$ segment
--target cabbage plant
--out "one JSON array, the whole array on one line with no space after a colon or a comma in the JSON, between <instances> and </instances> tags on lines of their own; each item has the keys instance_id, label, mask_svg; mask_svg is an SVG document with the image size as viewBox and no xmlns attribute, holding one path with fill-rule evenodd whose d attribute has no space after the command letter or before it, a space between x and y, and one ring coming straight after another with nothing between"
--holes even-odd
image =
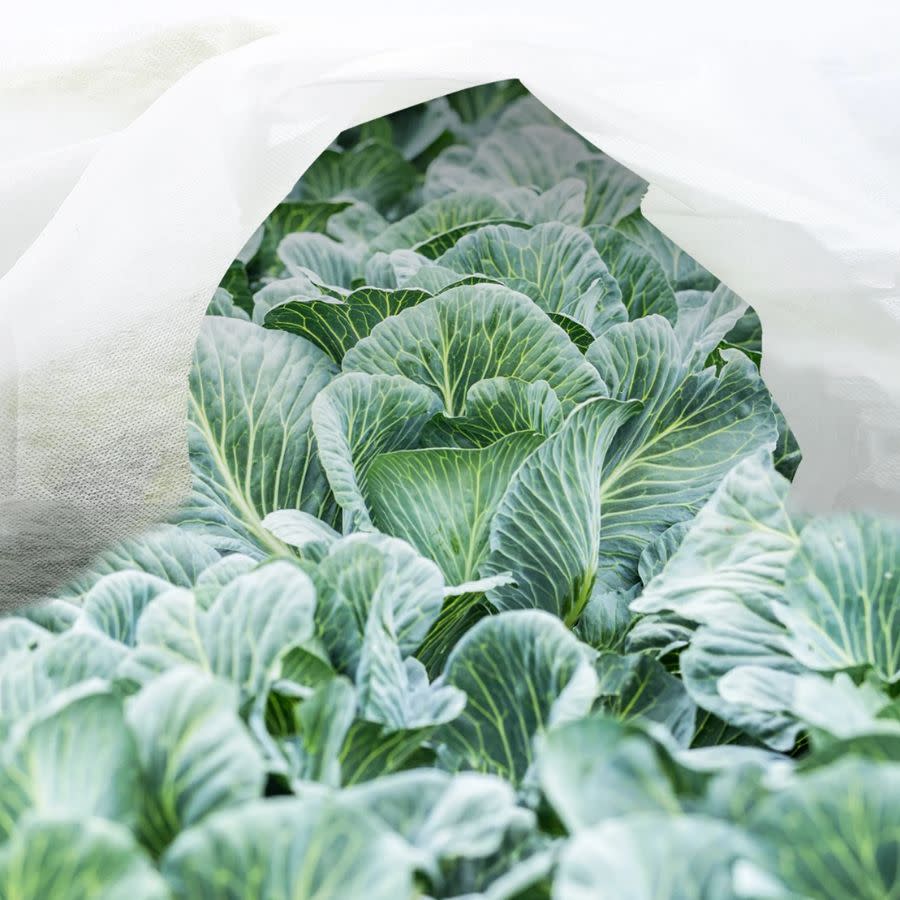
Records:
<instances>
[{"instance_id":1,"label":"cabbage plant","mask_svg":"<svg viewBox=\"0 0 900 900\"><path fill-rule=\"evenodd\" d=\"M254 234L213 295L195 350L188 415L193 494L170 522L112 548L48 600L0 621L0 898L84 900L406 898L517 900L788 898L900 898L900 524L869 514L808 518L791 509L787 493L800 450L760 377L761 323L741 299L653 228L639 212L645 184L585 141L512 81L464 91L342 133Z\"/></svg>"}]
</instances>

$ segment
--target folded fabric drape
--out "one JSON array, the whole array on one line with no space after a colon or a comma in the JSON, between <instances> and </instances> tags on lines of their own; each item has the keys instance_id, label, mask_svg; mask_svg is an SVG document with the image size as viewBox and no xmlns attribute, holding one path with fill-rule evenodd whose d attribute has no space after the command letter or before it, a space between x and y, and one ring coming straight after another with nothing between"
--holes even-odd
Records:
<instances>
[{"instance_id":1,"label":"folded fabric drape","mask_svg":"<svg viewBox=\"0 0 900 900\"><path fill-rule=\"evenodd\" d=\"M109 20L22 42L0 67L0 363L0 609L45 595L105 544L141 529L169 512L188 489L186 430L187 370L203 311L224 270L256 227L342 128L477 83L513 76L592 142L651 183L643 205L645 216L756 308L765 329L764 374L805 455L793 489L797 502L811 509L866 507L900 511L900 166L900 14L863 3L837 15L763 3L743 22L709 5L545 3L458 4L453 15L439 16L409 2L380 7L355 2L300 15L283 3L260 4L251 17L234 18L239 4L158 4L153 17L112 32Z\"/></svg>"}]
</instances>

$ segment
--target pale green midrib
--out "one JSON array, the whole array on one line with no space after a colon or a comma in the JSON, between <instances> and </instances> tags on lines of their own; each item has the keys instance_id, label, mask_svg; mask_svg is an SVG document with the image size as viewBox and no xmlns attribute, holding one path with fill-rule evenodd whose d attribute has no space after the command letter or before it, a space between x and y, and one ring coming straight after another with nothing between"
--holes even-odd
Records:
<instances>
[{"instance_id":1,"label":"pale green midrib","mask_svg":"<svg viewBox=\"0 0 900 900\"><path fill-rule=\"evenodd\" d=\"M247 501L237 482L235 481L215 439L208 419L199 408L196 400L192 395L191 403L198 415L193 422L202 435L207 448L225 484L229 496L242 514L242 522L263 545L269 551L280 554L287 551L286 545L265 529L257 512Z\"/></svg>"},{"instance_id":2,"label":"pale green midrib","mask_svg":"<svg viewBox=\"0 0 900 900\"><path fill-rule=\"evenodd\" d=\"M601 495L607 501L617 493L611 489L634 469L657 458L647 451L666 438L688 426L692 417L699 415L700 410L695 410L691 416L680 416L648 440L638 446L609 473L601 482ZM692 442L679 445L679 452L710 439L720 434L729 432L733 427L734 423L728 426L721 426L702 434ZM660 408L654 417L658 420L662 416L664 409ZM630 485L626 484L622 489L627 491Z\"/></svg>"}]
</instances>

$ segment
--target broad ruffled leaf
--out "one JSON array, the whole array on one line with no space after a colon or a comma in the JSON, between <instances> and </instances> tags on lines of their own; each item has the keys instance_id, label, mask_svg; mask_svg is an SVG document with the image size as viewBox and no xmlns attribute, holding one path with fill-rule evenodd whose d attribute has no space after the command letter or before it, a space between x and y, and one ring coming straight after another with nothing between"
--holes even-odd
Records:
<instances>
[{"instance_id":1,"label":"broad ruffled leaf","mask_svg":"<svg viewBox=\"0 0 900 900\"><path fill-rule=\"evenodd\" d=\"M277 306L295 299L306 300L338 300L350 292L346 289L337 290L317 283L308 275L303 274L271 281L258 290L253 296L252 322L263 327L267 313Z\"/></svg>"},{"instance_id":2,"label":"broad ruffled leaf","mask_svg":"<svg viewBox=\"0 0 900 900\"><path fill-rule=\"evenodd\" d=\"M329 525L311 514L298 510L289 509L276 511L267 515L263 522L263 526L273 533L279 540L288 545L304 551L304 558L312 555L319 556L324 554L334 541L340 538L340 534Z\"/></svg>"},{"instance_id":3,"label":"broad ruffled leaf","mask_svg":"<svg viewBox=\"0 0 900 900\"><path fill-rule=\"evenodd\" d=\"M621 719L658 723L668 730L678 744L688 748L694 736L697 709L681 680L668 673L662 664L652 657L641 654L622 655L605 651L597 658L596 667L600 684L598 704L606 713Z\"/></svg>"},{"instance_id":4,"label":"broad ruffled leaf","mask_svg":"<svg viewBox=\"0 0 900 900\"><path fill-rule=\"evenodd\" d=\"M423 198L428 202L446 195L461 192L479 192L490 193L493 185L486 183L486 179L479 177L471 172L470 168L475 152L472 147L454 143L448 147L444 148L428 166L423 191Z\"/></svg>"},{"instance_id":5,"label":"broad ruffled leaf","mask_svg":"<svg viewBox=\"0 0 900 900\"><path fill-rule=\"evenodd\" d=\"M542 435L518 432L504 437L482 449L437 448L400 451L381 455L374 460L367 476L367 489L373 524L380 530L404 539L437 563L448 583L459 584L479 577L481 566L489 553L489 533L493 516L514 472L544 440Z\"/></svg>"},{"instance_id":6,"label":"broad ruffled leaf","mask_svg":"<svg viewBox=\"0 0 900 900\"><path fill-rule=\"evenodd\" d=\"M516 583L493 589L487 596L500 609L541 608L560 616L570 625L576 622L590 595L598 565L598 551L604 514L601 505L599 476L605 453L621 424L637 412L636 406L600 397L576 408L558 431L539 447L516 473L490 524L490 554L482 569L483 575L512 571Z\"/></svg>"},{"instance_id":7,"label":"broad ruffled leaf","mask_svg":"<svg viewBox=\"0 0 900 900\"><path fill-rule=\"evenodd\" d=\"M722 284L712 292L691 290L678 292L676 296L678 311L675 333L683 351L684 358L695 365L704 364L712 351L721 345L722 340L746 311L748 305L733 292ZM723 361L731 357L721 357Z\"/></svg>"},{"instance_id":8,"label":"broad ruffled leaf","mask_svg":"<svg viewBox=\"0 0 900 900\"><path fill-rule=\"evenodd\" d=\"M0 837L6 838L14 831L17 820L27 811L60 812L83 817L97 816L132 826L138 823L144 804L136 744L126 724L121 699L93 681L81 687L61 693L45 705L40 714L22 722L21 727L14 731L0 759Z\"/></svg>"},{"instance_id":9,"label":"broad ruffled leaf","mask_svg":"<svg viewBox=\"0 0 900 900\"><path fill-rule=\"evenodd\" d=\"M206 310L206 315L240 319L246 321L250 319L250 315L243 309L236 304L231 294L223 288L217 288Z\"/></svg>"},{"instance_id":10,"label":"broad ruffled leaf","mask_svg":"<svg viewBox=\"0 0 900 900\"><path fill-rule=\"evenodd\" d=\"M282 508L298 508L327 518L330 498L327 484L316 455L311 432L311 403L336 372L336 366L323 353L304 340L235 320L206 319L198 339L190 381L191 387L189 441L195 492L178 516L182 525L215 535L229 548L236 539L241 550L256 545L276 552L282 547L260 523L267 513Z\"/></svg>"},{"instance_id":11,"label":"broad ruffled leaf","mask_svg":"<svg viewBox=\"0 0 900 900\"><path fill-rule=\"evenodd\" d=\"M392 900L413 895L412 874L413 855L404 842L389 831L378 820L359 809L324 797L309 796L302 799L277 798L248 804L214 814L195 827L182 832L163 858L162 870L177 900L216 896L217 900L259 900L263 898L298 896L309 898L365 897L369 900Z\"/></svg>"},{"instance_id":12,"label":"broad ruffled leaf","mask_svg":"<svg viewBox=\"0 0 900 900\"><path fill-rule=\"evenodd\" d=\"M140 763L146 808L141 830L146 845L156 850L163 849L178 832L214 811L260 797L264 782L263 759L237 713L238 692L228 684L205 677L188 668L179 668L164 674L153 681L128 701L126 711L128 724L135 738Z\"/></svg>"},{"instance_id":13,"label":"broad ruffled leaf","mask_svg":"<svg viewBox=\"0 0 900 900\"><path fill-rule=\"evenodd\" d=\"M714 290L718 285L718 280L643 217L639 209L615 223L615 227L628 237L647 247L661 264L674 291L687 290Z\"/></svg>"},{"instance_id":14,"label":"broad ruffled leaf","mask_svg":"<svg viewBox=\"0 0 900 900\"><path fill-rule=\"evenodd\" d=\"M343 152L329 149L323 152L306 172L292 193L291 199L307 201L331 201L349 200L363 201L383 212L395 205L416 184L417 172L395 148L381 141L369 140Z\"/></svg>"},{"instance_id":15,"label":"broad ruffled leaf","mask_svg":"<svg viewBox=\"0 0 900 900\"><path fill-rule=\"evenodd\" d=\"M333 285L349 289L360 270L358 255L345 246L322 234L303 232L286 236L278 246L277 253L280 260L291 276L306 276L325 285Z\"/></svg>"},{"instance_id":16,"label":"broad ruffled leaf","mask_svg":"<svg viewBox=\"0 0 900 900\"><path fill-rule=\"evenodd\" d=\"M463 436L477 446L487 446L505 436L526 431L548 436L560 429L564 419L561 404L547 382L540 380L529 383L516 378L499 377L479 381L469 389L465 402L466 416L453 419L443 418L442 424Z\"/></svg>"},{"instance_id":17,"label":"broad ruffled leaf","mask_svg":"<svg viewBox=\"0 0 900 900\"><path fill-rule=\"evenodd\" d=\"M302 232L324 233L329 225L331 218L349 205L346 201L336 202L309 202L285 201L277 206L267 217L264 223L259 247L248 264L248 268L255 279L276 275L281 271L282 264L277 255L277 249L284 237L290 234Z\"/></svg>"},{"instance_id":18,"label":"broad ruffled leaf","mask_svg":"<svg viewBox=\"0 0 900 900\"><path fill-rule=\"evenodd\" d=\"M447 98L442 97L406 110L397 111L391 118L392 142L407 160L415 160L418 165L422 157L428 159L445 146L455 142L454 135L459 129L461 124L458 114L450 104Z\"/></svg>"},{"instance_id":19,"label":"broad ruffled leaf","mask_svg":"<svg viewBox=\"0 0 900 900\"><path fill-rule=\"evenodd\" d=\"M455 719L465 704L465 695L454 687L430 683L424 666L414 658L403 659L395 621L393 598L381 591L374 599L368 612L356 676L359 712L361 719L386 726L389 732L406 731L421 731Z\"/></svg>"},{"instance_id":20,"label":"broad ruffled leaf","mask_svg":"<svg viewBox=\"0 0 900 900\"><path fill-rule=\"evenodd\" d=\"M402 282L406 289L412 289L424 290L434 295L441 293L450 288L468 284L485 283L494 283L483 275L470 275L462 277L456 271L435 264L420 267Z\"/></svg>"},{"instance_id":21,"label":"broad ruffled leaf","mask_svg":"<svg viewBox=\"0 0 900 900\"><path fill-rule=\"evenodd\" d=\"M421 302L430 296L427 292L415 290L393 290L365 287L353 291L344 302L308 300L290 301L273 308L265 317L265 327L289 332L307 339L329 355L335 362L340 363L346 352L360 340L368 335L376 325L385 319Z\"/></svg>"},{"instance_id":22,"label":"broad ruffled leaf","mask_svg":"<svg viewBox=\"0 0 900 900\"><path fill-rule=\"evenodd\" d=\"M613 324L627 320L627 312L622 303L619 287L587 235L577 228L557 222L553 222L526 229L503 225L485 226L458 241L455 246L437 260L439 265L464 273L481 273L529 296L546 313L562 313L579 322L595 334L600 334Z\"/></svg>"},{"instance_id":23,"label":"broad ruffled leaf","mask_svg":"<svg viewBox=\"0 0 900 900\"><path fill-rule=\"evenodd\" d=\"M523 223L534 225L550 222L560 222L570 225L580 225L584 216L586 184L580 178L566 178L552 187L540 192L532 188L522 187L505 190L497 195L508 208L512 216Z\"/></svg>"},{"instance_id":24,"label":"broad ruffled leaf","mask_svg":"<svg viewBox=\"0 0 900 900\"><path fill-rule=\"evenodd\" d=\"M674 324L679 316L676 298L661 265L646 247L613 228L601 225L588 227L585 231L592 239L594 246L618 284L630 320L653 314L662 315Z\"/></svg>"},{"instance_id":25,"label":"broad ruffled leaf","mask_svg":"<svg viewBox=\"0 0 900 900\"><path fill-rule=\"evenodd\" d=\"M80 613L80 606L67 600L57 599L50 599L36 602L18 610L18 616L34 623L52 633L59 634L69 629L74 623Z\"/></svg>"},{"instance_id":26,"label":"broad ruffled leaf","mask_svg":"<svg viewBox=\"0 0 900 900\"><path fill-rule=\"evenodd\" d=\"M480 143L475 151L461 152L468 148L452 147L440 154L428 168L424 188L425 197L429 200L452 192L465 190L491 192L510 187L533 187L544 190L552 187L566 177L573 174L577 163L593 156L592 152L580 138L563 129L545 125L529 125L522 128L496 131Z\"/></svg>"},{"instance_id":27,"label":"broad ruffled leaf","mask_svg":"<svg viewBox=\"0 0 900 900\"><path fill-rule=\"evenodd\" d=\"M683 678L695 701L724 719L778 747L790 746L798 728L792 716L768 714L724 700L716 688L721 677L739 665L763 666L781 671L795 671L797 666L784 647L784 631L773 612L782 602L786 566L797 550L800 541L785 507L788 483L773 471L764 451L741 462L726 477L700 514L661 573L651 580L632 608L641 613L670 613L701 624L681 662Z\"/></svg>"},{"instance_id":28,"label":"broad ruffled leaf","mask_svg":"<svg viewBox=\"0 0 900 900\"><path fill-rule=\"evenodd\" d=\"M629 652L647 653L657 659L661 659L687 646L695 632L696 623L670 613L644 615L635 620L620 645ZM628 597L627 604L632 603L640 587L636 585L628 591L616 591L615 595Z\"/></svg>"},{"instance_id":29,"label":"broad ruffled leaf","mask_svg":"<svg viewBox=\"0 0 900 900\"><path fill-rule=\"evenodd\" d=\"M700 815L675 817L657 813L629 815L581 832L563 851L554 882L553 900L716 900L735 897L732 869L736 863L759 854L751 840L733 825Z\"/></svg>"},{"instance_id":30,"label":"broad ruffled leaf","mask_svg":"<svg viewBox=\"0 0 900 900\"><path fill-rule=\"evenodd\" d=\"M250 572L258 565L258 561L252 557L237 553L233 553L223 557L208 567L198 576L192 591L198 606L202 609L208 609L223 587L239 576Z\"/></svg>"},{"instance_id":31,"label":"broad ruffled leaf","mask_svg":"<svg viewBox=\"0 0 900 900\"><path fill-rule=\"evenodd\" d=\"M693 521L683 521L675 524L658 535L642 552L638 562L638 572L641 582L645 586L657 575L661 573L677 550L686 535L692 526ZM749 457L754 460L762 457ZM747 464L740 462L739 466Z\"/></svg>"},{"instance_id":32,"label":"broad ruffled leaf","mask_svg":"<svg viewBox=\"0 0 900 900\"><path fill-rule=\"evenodd\" d=\"M753 363L734 351L726 351L728 362L718 375L695 361L686 363L676 332L664 317L651 316L611 328L591 346L586 357L595 364L614 398L641 401L643 409L617 433L604 462L602 493L604 516L601 553L604 580L614 589L635 584L640 553L659 534L676 523L690 518L710 496L724 475L743 458L762 448L773 449L777 433L769 395Z\"/></svg>"},{"instance_id":33,"label":"broad ruffled leaf","mask_svg":"<svg viewBox=\"0 0 900 900\"><path fill-rule=\"evenodd\" d=\"M789 563L785 577L784 605L776 607L776 615L788 629L787 646L790 653L808 668L827 671L870 667L879 678L888 683L900 681L900 525L868 515L857 514L810 522L802 531L797 552Z\"/></svg>"},{"instance_id":34,"label":"broad ruffled leaf","mask_svg":"<svg viewBox=\"0 0 900 900\"><path fill-rule=\"evenodd\" d=\"M446 682L464 691L468 699L460 718L440 729L436 738L444 744L442 759L446 767L498 774L517 785L524 779L533 759L533 737L550 727L586 714L597 692L597 682L589 648L579 643L557 618L537 609L496 614L481 621L460 640L448 659L444 675Z\"/></svg>"},{"instance_id":35,"label":"broad ruffled leaf","mask_svg":"<svg viewBox=\"0 0 900 900\"><path fill-rule=\"evenodd\" d=\"M314 635L315 591L309 577L295 565L285 561L276 561L235 579L225 586L207 610L200 609L191 593L175 590L159 597L146 609L138 624L135 665L148 667L150 671L167 669L182 664L194 665L234 683L240 690L242 707L261 698L276 675L281 658L291 647L300 646Z\"/></svg>"},{"instance_id":36,"label":"broad ruffled leaf","mask_svg":"<svg viewBox=\"0 0 900 900\"><path fill-rule=\"evenodd\" d=\"M431 724L412 729L404 728L396 729L383 724L356 719L349 731L341 751L340 761L342 784L350 786L359 784L420 765L431 765L435 754L428 745L435 728Z\"/></svg>"},{"instance_id":37,"label":"broad ruffled leaf","mask_svg":"<svg viewBox=\"0 0 900 900\"><path fill-rule=\"evenodd\" d=\"M670 772L674 764L667 752L641 731L603 715L593 715L552 730L539 742L538 773L542 791L569 832L574 833L608 820L633 813L660 811L675 814L683 810Z\"/></svg>"},{"instance_id":38,"label":"broad ruffled leaf","mask_svg":"<svg viewBox=\"0 0 900 900\"><path fill-rule=\"evenodd\" d=\"M587 189L584 215L582 225L613 225L633 213L639 210L641 201L647 187L647 183L620 164L603 154L594 154L589 158L578 162L573 172L586 183Z\"/></svg>"},{"instance_id":39,"label":"broad ruffled leaf","mask_svg":"<svg viewBox=\"0 0 900 900\"><path fill-rule=\"evenodd\" d=\"M158 577L175 586L190 587L205 568L219 559L219 555L210 545L182 529L169 525L160 525L137 537L127 539L102 552L85 572L81 573L60 592L60 596L81 602L85 594L102 576L119 571L139 571Z\"/></svg>"},{"instance_id":40,"label":"broad ruffled leaf","mask_svg":"<svg viewBox=\"0 0 900 900\"><path fill-rule=\"evenodd\" d=\"M526 381L546 380L562 401L576 403L605 391L601 379L561 331L525 296L500 285L485 284L453 288L381 323L344 356L343 371L359 371L374 374L402 375L435 391L442 398L446 415L453 416L465 413L465 397L470 387L480 380L501 376L516 377Z\"/></svg>"},{"instance_id":41,"label":"broad ruffled leaf","mask_svg":"<svg viewBox=\"0 0 900 900\"><path fill-rule=\"evenodd\" d=\"M876 763L851 757L798 779L787 788L776 792L761 802L747 823L767 850L764 867L783 881L786 896L836 900L852 897L861 900L881 900L897 895L900 858L897 835L900 830L900 766L896 763Z\"/></svg>"},{"instance_id":42,"label":"broad ruffled leaf","mask_svg":"<svg viewBox=\"0 0 900 900\"><path fill-rule=\"evenodd\" d=\"M756 615L774 622L772 607L783 598L786 567L798 548L800 540L786 506L789 483L773 471L768 455L762 450L739 463L725 477L710 500L696 517L665 566L646 586L641 597L632 606L640 613L671 611L703 624L714 624L728 615L735 605L745 606Z\"/></svg>"},{"instance_id":43,"label":"broad ruffled leaf","mask_svg":"<svg viewBox=\"0 0 900 900\"><path fill-rule=\"evenodd\" d=\"M393 290L402 287L406 287L422 269L429 269L432 265L428 258L412 250L392 250L388 253L379 251L375 253L367 260L364 271L363 280L366 284L380 288Z\"/></svg>"},{"instance_id":44,"label":"broad ruffled leaf","mask_svg":"<svg viewBox=\"0 0 900 900\"><path fill-rule=\"evenodd\" d=\"M620 590L611 590L596 581L590 596L574 629L579 638L597 650L619 651L623 646L634 617L629 609L629 605L638 593L638 586Z\"/></svg>"},{"instance_id":45,"label":"broad ruffled leaf","mask_svg":"<svg viewBox=\"0 0 900 900\"><path fill-rule=\"evenodd\" d=\"M390 776L349 789L344 795L347 803L359 807L376 816L420 852L426 866L435 873L439 862L486 857L498 850L508 829L513 826L533 825L533 814L516 805L516 796L511 786L500 778L473 773L462 773L452 776L434 769L419 769Z\"/></svg>"},{"instance_id":46,"label":"broad ruffled leaf","mask_svg":"<svg viewBox=\"0 0 900 900\"><path fill-rule=\"evenodd\" d=\"M381 453L414 446L424 426L440 410L440 401L432 391L403 377L388 375L353 373L343 375L318 394L313 405L312 420L321 464L325 471L336 501L343 511L345 531L373 528L365 499L365 478L372 461Z\"/></svg>"},{"instance_id":47,"label":"broad ruffled leaf","mask_svg":"<svg viewBox=\"0 0 900 900\"><path fill-rule=\"evenodd\" d=\"M370 250L388 252L399 249L412 250L430 259L436 259L455 244L463 236L488 224L517 220L507 205L494 195L468 192L460 192L438 198L422 206L414 212L386 228L371 242Z\"/></svg>"},{"instance_id":48,"label":"broad ruffled leaf","mask_svg":"<svg viewBox=\"0 0 900 900\"><path fill-rule=\"evenodd\" d=\"M0 657L0 740L11 728L21 724L35 714L39 714L55 696L88 680L113 681L118 668L129 652L127 648L95 630L67 631L49 640L28 643Z\"/></svg>"},{"instance_id":49,"label":"broad ruffled leaf","mask_svg":"<svg viewBox=\"0 0 900 900\"><path fill-rule=\"evenodd\" d=\"M856 686L846 673L840 673L830 680L818 674L786 672L780 669L746 665L732 669L719 679L718 693L727 702L753 707L768 715L790 716L803 726L815 751L809 762L814 765L819 761L823 750L831 750L842 741L858 739L853 749L860 755L870 755L867 748L884 740L884 744L900 748L900 721L891 718L891 699L868 681Z\"/></svg>"},{"instance_id":50,"label":"broad ruffled leaf","mask_svg":"<svg viewBox=\"0 0 900 900\"><path fill-rule=\"evenodd\" d=\"M761 708L753 691L744 697L735 683L728 692L723 689L730 674L758 670L792 675L802 672L802 667L785 651L783 634L763 619L750 613L744 608L737 608L718 625L700 627L690 639L690 644L680 657L681 675L690 694L698 705L710 711L726 722L777 750L789 752L803 726L793 714L776 705Z\"/></svg>"},{"instance_id":51,"label":"broad ruffled leaf","mask_svg":"<svg viewBox=\"0 0 900 900\"><path fill-rule=\"evenodd\" d=\"M790 707L796 716L818 734L812 740L818 752L822 731L837 739L848 739L858 735L878 735L893 736L896 746L900 746L900 705L876 686L874 677L857 685L846 673L839 673L830 679L811 674L793 677L793 694ZM894 754L893 759L900 759Z\"/></svg>"},{"instance_id":52,"label":"broad ruffled leaf","mask_svg":"<svg viewBox=\"0 0 900 900\"><path fill-rule=\"evenodd\" d=\"M388 222L379 212L365 202L356 202L330 218L325 232L346 246L352 252L363 257L368 250L369 244L388 227Z\"/></svg>"},{"instance_id":53,"label":"broad ruffled leaf","mask_svg":"<svg viewBox=\"0 0 900 900\"><path fill-rule=\"evenodd\" d=\"M27 619L19 617L5 617L0 620L0 669L5 668L9 655L19 650L33 651L42 645L48 643L52 638L52 632Z\"/></svg>"},{"instance_id":54,"label":"broad ruffled leaf","mask_svg":"<svg viewBox=\"0 0 900 900\"><path fill-rule=\"evenodd\" d=\"M422 197L428 202L446 195L461 192L480 192L489 193L498 187L487 179L474 174L470 170L475 151L471 147L456 145L451 145L443 150L428 166Z\"/></svg>"},{"instance_id":55,"label":"broad ruffled leaf","mask_svg":"<svg viewBox=\"0 0 900 900\"><path fill-rule=\"evenodd\" d=\"M373 606L384 598L390 601L397 641L404 656L412 653L421 642L439 612L444 596L444 583L440 571L434 563L420 556L406 542L378 534L355 534L333 544L315 572L315 579L319 597L316 615L318 632L336 665L351 675L355 674L364 640L366 625Z\"/></svg>"},{"instance_id":56,"label":"broad ruffled leaf","mask_svg":"<svg viewBox=\"0 0 900 900\"><path fill-rule=\"evenodd\" d=\"M107 575L100 579L84 597L82 613L74 627L96 629L109 637L126 645L133 646L138 619L146 606L156 597L172 587L170 583L156 576L136 571L122 571Z\"/></svg>"},{"instance_id":57,"label":"broad ruffled leaf","mask_svg":"<svg viewBox=\"0 0 900 900\"><path fill-rule=\"evenodd\" d=\"M171 900L167 885L125 827L103 819L53 813L40 815L30 815L0 850L0 896L5 900L32 898L45 900Z\"/></svg>"}]
</instances>

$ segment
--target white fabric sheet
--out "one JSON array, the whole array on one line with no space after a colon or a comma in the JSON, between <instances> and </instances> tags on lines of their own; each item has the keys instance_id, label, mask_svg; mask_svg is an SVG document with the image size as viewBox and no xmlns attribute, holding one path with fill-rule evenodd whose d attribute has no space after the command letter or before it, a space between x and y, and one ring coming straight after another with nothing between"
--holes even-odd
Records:
<instances>
[{"instance_id":1,"label":"white fabric sheet","mask_svg":"<svg viewBox=\"0 0 900 900\"><path fill-rule=\"evenodd\" d=\"M798 437L804 456L794 489L797 502L813 509L872 507L900 512L900 16L893 4L757 3L738 15L728 4L459 2L446 14L417 3L288 4L185 1L127 9L96 2L28 5L0 41L0 576L0 607L43 596L105 544L160 520L188 490L186 435L187 372L202 313L225 268L255 228L337 133L347 126L477 83L514 76L592 142L651 182L643 207L648 218L755 307L764 328L764 376Z\"/></svg>"}]
</instances>

